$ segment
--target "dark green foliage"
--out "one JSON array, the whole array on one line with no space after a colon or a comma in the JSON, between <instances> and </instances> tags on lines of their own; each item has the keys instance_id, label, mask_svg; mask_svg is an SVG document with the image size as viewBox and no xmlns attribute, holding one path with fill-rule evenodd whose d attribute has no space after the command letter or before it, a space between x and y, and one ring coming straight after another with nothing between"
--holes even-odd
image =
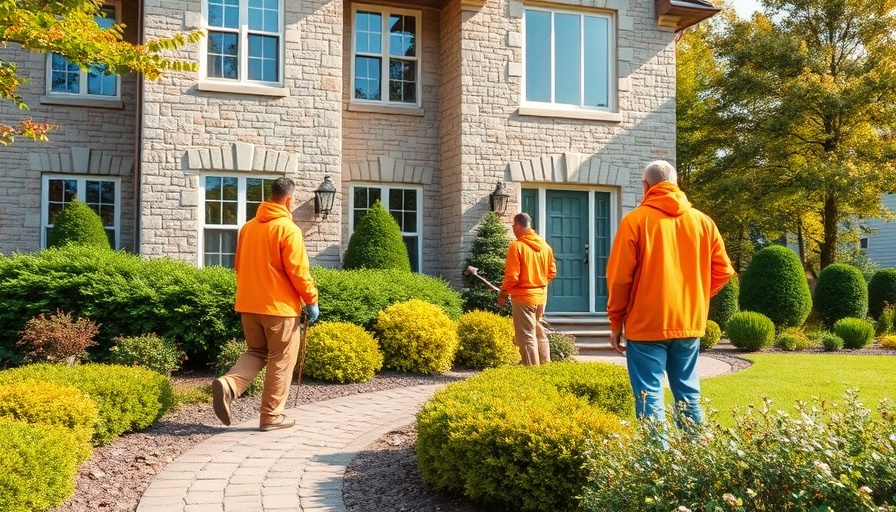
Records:
<instances>
[{"instance_id":1,"label":"dark green foliage","mask_svg":"<svg viewBox=\"0 0 896 512\"><path fill-rule=\"evenodd\" d=\"M838 351L843 349L844 345L844 340L836 334L830 333L825 333L821 338L821 343L825 351Z\"/></svg>"},{"instance_id":2,"label":"dark green foliage","mask_svg":"<svg viewBox=\"0 0 896 512\"><path fill-rule=\"evenodd\" d=\"M708 319L705 333L703 337L701 337L700 344L700 350L706 350L715 346L721 340L721 328L716 322Z\"/></svg>"},{"instance_id":3,"label":"dark green foliage","mask_svg":"<svg viewBox=\"0 0 896 512\"><path fill-rule=\"evenodd\" d=\"M548 335L550 350L550 357L552 362L557 362L566 360L574 355L578 354L578 349L575 344L576 339L574 335L558 332L553 332Z\"/></svg>"},{"instance_id":4,"label":"dark green foliage","mask_svg":"<svg viewBox=\"0 0 896 512\"><path fill-rule=\"evenodd\" d=\"M709 319L715 322L724 332L728 320L731 316L739 311L738 304L738 297L740 293L740 288L737 275L731 277L726 285L720 290L718 294L710 299Z\"/></svg>"},{"instance_id":5,"label":"dark green foliage","mask_svg":"<svg viewBox=\"0 0 896 512\"><path fill-rule=\"evenodd\" d=\"M866 282L861 272L855 267L842 263L836 263L826 267L819 275L813 299L814 305L825 327L830 329L838 319L849 317L858 318L864 318L868 308L868 291Z\"/></svg>"},{"instance_id":6,"label":"dark green foliage","mask_svg":"<svg viewBox=\"0 0 896 512\"><path fill-rule=\"evenodd\" d=\"M418 299L437 305L452 319L456 320L462 312L460 295L444 280L411 272L392 270L355 270L349 271L312 267L312 274L319 288L320 298L321 320L332 322L346 322L361 326L371 330L378 313L393 304L414 299Z\"/></svg>"},{"instance_id":7,"label":"dark green foliage","mask_svg":"<svg viewBox=\"0 0 896 512\"><path fill-rule=\"evenodd\" d=\"M478 274L500 288L503 277L507 253L511 240L509 236L507 227L495 212L489 212L485 217L476 231L476 236L472 242L470 257L466 261L465 271L468 265L478 268ZM464 305L464 311L482 310L511 316L511 307L509 303L503 307L497 306L497 295L489 290L487 286L479 279L471 275L464 274L463 279L465 290L462 294Z\"/></svg>"},{"instance_id":8,"label":"dark green foliage","mask_svg":"<svg viewBox=\"0 0 896 512\"><path fill-rule=\"evenodd\" d=\"M886 304L896 305L896 269L886 269L876 272L868 284L868 291L869 307L868 314L873 318L877 319L883 311Z\"/></svg>"},{"instance_id":9,"label":"dark green foliage","mask_svg":"<svg viewBox=\"0 0 896 512\"><path fill-rule=\"evenodd\" d=\"M230 340L222 346L220 351L217 356L215 363L215 376L218 377L225 374L238 360L247 350L247 346L244 340ZM266 372L266 368L263 368L250 383L241 396L254 396L261 392L263 388Z\"/></svg>"},{"instance_id":10,"label":"dark green foliage","mask_svg":"<svg viewBox=\"0 0 896 512\"><path fill-rule=\"evenodd\" d=\"M534 367L513 366L486 370L477 376L439 390L417 415L419 436L415 451L422 479L437 489L463 494L473 500L501 510L558 512L575 510L588 477L584 465L591 448L617 433L626 433L630 428L619 419L633 420L634 404L625 369L608 363L584 363L566 362Z\"/></svg>"},{"instance_id":11,"label":"dark green foliage","mask_svg":"<svg viewBox=\"0 0 896 512\"><path fill-rule=\"evenodd\" d=\"M110 363L128 366L138 366L152 370L163 375L168 376L180 367L183 354L173 342L152 334L142 336L128 337L120 337L115 339L115 344L110 350Z\"/></svg>"},{"instance_id":12,"label":"dark green foliage","mask_svg":"<svg viewBox=\"0 0 896 512\"><path fill-rule=\"evenodd\" d=\"M102 249L110 249L110 245L108 235L98 214L85 204L75 199L65 207L53 220L53 226L47 241L48 247L61 247L69 244L82 245Z\"/></svg>"},{"instance_id":13,"label":"dark green foliage","mask_svg":"<svg viewBox=\"0 0 896 512\"><path fill-rule=\"evenodd\" d=\"M862 318L841 318L833 325L833 332L838 336L843 339L844 344L844 348L853 349L860 349L872 343L874 339L875 325L871 322Z\"/></svg>"},{"instance_id":14,"label":"dark green foliage","mask_svg":"<svg viewBox=\"0 0 896 512\"><path fill-rule=\"evenodd\" d=\"M343 262L343 268L347 270L360 269L388 269L410 271L411 267L405 244L402 237L400 227L392 216L377 200L355 227L355 231L350 238Z\"/></svg>"},{"instance_id":15,"label":"dark green foliage","mask_svg":"<svg viewBox=\"0 0 896 512\"><path fill-rule=\"evenodd\" d=\"M754 351L773 346L775 335L775 326L769 318L760 313L749 311L742 311L732 316L729 320L727 333L730 341L735 347L746 350Z\"/></svg>"},{"instance_id":16,"label":"dark green foliage","mask_svg":"<svg viewBox=\"0 0 896 512\"><path fill-rule=\"evenodd\" d=\"M171 385L167 378L159 374L143 368L113 365L93 364L70 366L41 363L0 371L0 385L19 382L31 379L77 388L90 397L98 407L99 417L93 436L94 444L106 444L125 432L144 429L160 418L175 403Z\"/></svg>"},{"instance_id":17,"label":"dark green foliage","mask_svg":"<svg viewBox=\"0 0 896 512\"><path fill-rule=\"evenodd\" d=\"M791 250L785 247L774 245L761 250L755 254L741 280L740 287L739 304L741 311L752 311L760 313L771 319L777 329L802 325L812 309L811 293L799 257Z\"/></svg>"}]
</instances>

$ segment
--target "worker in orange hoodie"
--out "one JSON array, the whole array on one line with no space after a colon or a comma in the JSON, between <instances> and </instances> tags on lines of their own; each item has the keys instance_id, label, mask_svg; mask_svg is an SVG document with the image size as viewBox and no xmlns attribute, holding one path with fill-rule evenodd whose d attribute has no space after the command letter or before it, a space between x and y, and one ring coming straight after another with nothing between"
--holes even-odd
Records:
<instances>
[{"instance_id":1,"label":"worker in orange hoodie","mask_svg":"<svg viewBox=\"0 0 896 512\"><path fill-rule=\"evenodd\" d=\"M504 275L498 298L498 304L504 307L508 296L511 297L513 322L515 331L515 343L519 349L523 365L537 365L550 362L550 351L548 338L543 328L543 320L547 297L547 285L556 276L557 270L552 248L531 228L531 217L527 214L521 213L514 216L512 230L517 239L510 244L507 256Z\"/></svg>"},{"instance_id":2,"label":"worker in orange hoodie","mask_svg":"<svg viewBox=\"0 0 896 512\"><path fill-rule=\"evenodd\" d=\"M607 310L611 326L610 343L615 350L625 354L638 417L665 421L663 377L665 371L677 408L694 424L702 423L699 380L697 370L700 338L705 334L710 298L722 289L734 272L718 230L712 219L692 206L677 185L677 173L672 165L664 161L654 161L646 167L641 178L645 197L641 204L622 219L610 253L607 266L608 300Z\"/></svg>"},{"instance_id":3,"label":"worker in orange hoodie","mask_svg":"<svg viewBox=\"0 0 896 512\"><path fill-rule=\"evenodd\" d=\"M235 266L237 280L235 310L240 314L248 349L225 375L212 381L213 407L218 418L227 426L231 423L231 401L241 395L260 371L267 368L260 406L260 431L266 431L292 427L296 423L283 415L300 344L301 326L300 316L303 308L311 324L319 315L317 287L310 273L310 266L301 230L292 220L294 184L289 178L279 178L272 184L270 200L261 203L254 218L246 223L240 230L236 247Z\"/></svg>"}]
</instances>

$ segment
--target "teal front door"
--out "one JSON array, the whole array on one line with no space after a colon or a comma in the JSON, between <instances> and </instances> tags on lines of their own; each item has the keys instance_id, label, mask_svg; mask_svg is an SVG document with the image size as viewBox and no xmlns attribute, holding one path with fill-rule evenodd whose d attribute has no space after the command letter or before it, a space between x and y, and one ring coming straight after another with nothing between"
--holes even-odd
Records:
<instances>
[{"instance_id":1,"label":"teal front door","mask_svg":"<svg viewBox=\"0 0 896 512\"><path fill-rule=\"evenodd\" d=\"M557 275L548 288L548 297L547 310L553 312L587 312L589 308L589 271L588 267L589 235L589 215L588 192L582 191L565 191L547 190L545 198L545 219L546 239L553 249L557 266Z\"/></svg>"}]
</instances>

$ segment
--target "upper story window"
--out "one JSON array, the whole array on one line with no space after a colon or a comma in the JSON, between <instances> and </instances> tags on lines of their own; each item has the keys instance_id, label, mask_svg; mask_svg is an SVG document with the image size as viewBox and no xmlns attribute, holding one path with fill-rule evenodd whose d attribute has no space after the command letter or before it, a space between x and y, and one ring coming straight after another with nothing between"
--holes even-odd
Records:
<instances>
[{"instance_id":1,"label":"upper story window","mask_svg":"<svg viewBox=\"0 0 896 512\"><path fill-rule=\"evenodd\" d=\"M120 76L105 73L107 67L103 65L94 65L83 71L79 66L70 62L63 56L51 53L48 57L47 75L48 95L61 95L91 97L105 99L115 99L120 97ZM103 29L108 29L118 22L119 4L105 4L95 18L96 23Z\"/></svg>"},{"instance_id":2,"label":"upper story window","mask_svg":"<svg viewBox=\"0 0 896 512\"><path fill-rule=\"evenodd\" d=\"M523 104L564 109L593 109L609 111L615 111L615 52L615 31L612 15L596 13L583 13L537 8L526 8L525 13Z\"/></svg>"},{"instance_id":3,"label":"upper story window","mask_svg":"<svg viewBox=\"0 0 896 512\"><path fill-rule=\"evenodd\" d=\"M251 82L274 85L282 84L283 68L283 21L281 0L208 0L204 3L207 28L207 42L204 74L207 78L241 82Z\"/></svg>"},{"instance_id":4,"label":"upper story window","mask_svg":"<svg viewBox=\"0 0 896 512\"><path fill-rule=\"evenodd\" d=\"M202 188L200 195L201 199L200 210L201 219L200 248L200 264L204 266L217 265L233 269L239 228L254 217L260 204L271 197L271 187L277 177L265 177L210 174L204 176L200 181Z\"/></svg>"},{"instance_id":5,"label":"upper story window","mask_svg":"<svg viewBox=\"0 0 896 512\"><path fill-rule=\"evenodd\" d=\"M354 185L352 189L352 201L351 206L350 229L352 233L365 213L379 200L385 209L390 212L401 230L410 261L412 271L420 272L420 265L422 249L422 239L421 235L422 227L422 190L418 187L400 187L378 184Z\"/></svg>"},{"instance_id":6,"label":"upper story window","mask_svg":"<svg viewBox=\"0 0 896 512\"><path fill-rule=\"evenodd\" d=\"M421 71L418 41L421 16L419 11L413 11L375 6L357 6L353 12L352 100L369 103L406 106L420 106L420 81Z\"/></svg>"},{"instance_id":7,"label":"upper story window","mask_svg":"<svg viewBox=\"0 0 896 512\"><path fill-rule=\"evenodd\" d=\"M42 227L41 238L41 247L45 248L56 217L69 203L76 199L93 209L100 217L109 239L111 247L115 248L119 247L120 219L120 178L102 178L94 176L56 175L44 175L42 179L41 220Z\"/></svg>"}]
</instances>

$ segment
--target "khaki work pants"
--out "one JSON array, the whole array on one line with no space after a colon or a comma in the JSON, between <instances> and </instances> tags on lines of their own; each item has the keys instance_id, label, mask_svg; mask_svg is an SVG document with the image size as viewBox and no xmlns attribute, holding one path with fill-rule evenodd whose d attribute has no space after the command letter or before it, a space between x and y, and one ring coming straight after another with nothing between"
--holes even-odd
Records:
<instances>
[{"instance_id":1,"label":"khaki work pants","mask_svg":"<svg viewBox=\"0 0 896 512\"><path fill-rule=\"evenodd\" d=\"M222 378L230 385L235 397L239 397L263 368L267 369L263 388L260 409L260 424L276 422L284 410L300 344L300 335L301 323L299 317L283 317L246 313L240 313L248 349Z\"/></svg>"},{"instance_id":2,"label":"khaki work pants","mask_svg":"<svg viewBox=\"0 0 896 512\"><path fill-rule=\"evenodd\" d=\"M532 366L550 362L550 345L542 323L545 308L544 304L533 306L512 302L512 314L515 333L515 343L519 350L523 365Z\"/></svg>"}]
</instances>

